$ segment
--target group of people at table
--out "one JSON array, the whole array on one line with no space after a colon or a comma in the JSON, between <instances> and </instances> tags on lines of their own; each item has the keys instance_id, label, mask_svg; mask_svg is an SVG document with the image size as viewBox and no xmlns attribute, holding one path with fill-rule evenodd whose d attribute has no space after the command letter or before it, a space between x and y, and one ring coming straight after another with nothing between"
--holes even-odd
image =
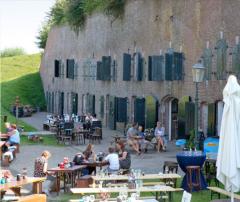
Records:
<instances>
[{"instance_id":1,"label":"group of people at table","mask_svg":"<svg viewBox=\"0 0 240 202\"><path fill-rule=\"evenodd\" d=\"M130 154L125 148L124 144L121 142L117 142L115 146L116 147L109 147L108 150L108 154L104 157L102 161L102 165L107 165L106 172L110 174L116 173L121 169L129 169L131 166L131 158ZM41 155L41 156L36 158L35 160L34 167L34 177L47 177L47 178L50 182L49 186L49 190L44 191L46 192L51 191L55 190L56 183L55 185L56 180L55 173L53 172L49 172L48 169L48 160L51 156L51 153L48 151L44 151ZM86 163L90 162L94 162L97 160L97 156L94 150L94 146L92 144L88 144L85 150L85 151L77 153L73 158L72 165L83 165ZM82 170L82 174L87 175L97 174L96 173L96 168L97 167L87 166Z\"/></svg>"},{"instance_id":2,"label":"group of people at table","mask_svg":"<svg viewBox=\"0 0 240 202\"><path fill-rule=\"evenodd\" d=\"M127 142L129 146L133 148L134 152L135 151L140 155L142 151L147 152L148 145L151 144L151 141L147 139L146 138L147 133L143 131L143 126L136 124L138 123L134 123L133 122L132 127L129 128L127 132ZM157 122L157 125L154 131L154 137L158 152L162 151L166 151L166 143L164 138L165 134L165 129L163 125L161 122Z\"/></svg>"}]
</instances>

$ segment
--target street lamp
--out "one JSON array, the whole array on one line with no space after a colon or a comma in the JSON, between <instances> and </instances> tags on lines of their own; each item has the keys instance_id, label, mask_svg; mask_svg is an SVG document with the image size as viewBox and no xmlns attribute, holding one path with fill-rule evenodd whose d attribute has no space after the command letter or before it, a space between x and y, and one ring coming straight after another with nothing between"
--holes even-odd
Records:
<instances>
[{"instance_id":1,"label":"street lamp","mask_svg":"<svg viewBox=\"0 0 240 202\"><path fill-rule=\"evenodd\" d=\"M198 119L199 99L198 84L201 82L203 82L205 73L205 68L201 62L200 60L198 63L193 65L192 68L193 81L195 84L196 89L195 100L195 117L194 121L195 135L195 140L194 138L195 146L198 147L199 147L198 140Z\"/></svg>"}]
</instances>

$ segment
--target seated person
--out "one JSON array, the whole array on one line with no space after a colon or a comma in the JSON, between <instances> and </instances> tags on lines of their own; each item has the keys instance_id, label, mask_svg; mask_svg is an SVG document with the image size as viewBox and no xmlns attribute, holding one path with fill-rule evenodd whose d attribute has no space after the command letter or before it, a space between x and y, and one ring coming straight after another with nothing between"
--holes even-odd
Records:
<instances>
[{"instance_id":1,"label":"seated person","mask_svg":"<svg viewBox=\"0 0 240 202\"><path fill-rule=\"evenodd\" d=\"M88 144L86 149L83 153L84 157L84 161L88 162L93 161L95 162L96 160L96 155L93 149L95 147L91 144ZM96 167L87 166L87 168L89 172L89 174L92 174L93 172L96 173Z\"/></svg>"},{"instance_id":2,"label":"seated person","mask_svg":"<svg viewBox=\"0 0 240 202\"><path fill-rule=\"evenodd\" d=\"M129 128L127 132L127 141L128 145L132 147L137 153L138 154L140 155L141 153L139 149L139 145L138 140L135 139L136 136L137 138L138 130L137 132L138 125L137 123L133 123L132 125L133 126Z\"/></svg>"},{"instance_id":3,"label":"seated person","mask_svg":"<svg viewBox=\"0 0 240 202\"><path fill-rule=\"evenodd\" d=\"M120 168L123 169L130 169L131 165L131 158L130 154L125 148L125 146L123 142L120 141L116 143L116 150L119 156L119 160Z\"/></svg>"},{"instance_id":4,"label":"seated person","mask_svg":"<svg viewBox=\"0 0 240 202\"><path fill-rule=\"evenodd\" d=\"M10 129L11 127L11 131L9 132L8 133L9 138L5 145L8 147L11 146L18 144L20 144L20 135L18 129L17 131L17 127L16 124L11 124Z\"/></svg>"},{"instance_id":5,"label":"seated person","mask_svg":"<svg viewBox=\"0 0 240 202\"><path fill-rule=\"evenodd\" d=\"M139 140L139 144L142 151L144 150L144 152L147 152L147 148L150 143L150 142L145 139L145 133L143 131L143 126L139 125L138 130L138 136L142 138L140 139Z\"/></svg>"},{"instance_id":6,"label":"seated person","mask_svg":"<svg viewBox=\"0 0 240 202\"><path fill-rule=\"evenodd\" d=\"M108 173L114 173L118 171L119 171L120 166L119 162L119 158L117 153L115 151L113 147L109 147L108 152L109 150L109 153L105 158L103 162L108 162L109 164L108 168L107 169Z\"/></svg>"},{"instance_id":7,"label":"seated person","mask_svg":"<svg viewBox=\"0 0 240 202\"><path fill-rule=\"evenodd\" d=\"M92 114L94 115L91 117L91 122L98 121L96 114Z\"/></svg>"},{"instance_id":8,"label":"seated person","mask_svg":"<svg viewBox=\"0 0 240 202\"><path fill-rule=\"evenodd\" d=\"M159 122L157 122L157 125L155 129L154 134L156 138L157 142L157 148L158 152L160 152L161 147L164 152L166 149L164 143L165 128L163 126L162 127L160 122Z\"/></svg>"},{"instance_id":9,"label":"seated person","mask_svg":"<svg viewBox=\"0 0 240 202\"><path fill-rule=\"evenodd\" d=\"M51 154L48 150L42 152L41 157L37 157L35 160L34 167L34 177L47 177L47 180L50 181L49 188L49 189L44 192L47 194L49 194L49 191L51 191L55 190L56 186L55 185L55 180L56 178L52 175L55 173L51 173L47 171L48 167L48 160L51 156Z\"/></svg>"}]
</instances>

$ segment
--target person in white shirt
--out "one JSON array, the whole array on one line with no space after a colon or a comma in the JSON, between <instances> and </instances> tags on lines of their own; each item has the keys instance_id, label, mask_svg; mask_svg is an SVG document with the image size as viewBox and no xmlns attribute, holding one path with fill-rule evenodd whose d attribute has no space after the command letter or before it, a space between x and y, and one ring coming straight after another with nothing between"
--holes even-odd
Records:
<instances>
[{"instance_id":1,"label":"person in white shirt","mask_svg":"<svg viewBox=\"0 0 240 202\"><path fill-rule=\"evenodd\" d=\"M157 127L156 125L155 132L154 132L157 142L157 148L158 152L160 152L161 147L163 151L166 151L166 146L165 148L164 141L165 129L162 125L161 127L161 123L159 122L157 122Z\"/></svg>"},{"instance_id":2,"label":"person in white shirt","mask_svg":"<svg viewBox=\"0 0 240 202\"><path fill-rule=\"evenodd\" d=\"M116 153L114 148L113 147L109 147L108 152L109 150L109 154L105 157L104 161L109 163L109 165L107 169L108 171L108 173L112 173L116 172L120 169L119 158L117 153Z\"/></svg>"}]
</instances>

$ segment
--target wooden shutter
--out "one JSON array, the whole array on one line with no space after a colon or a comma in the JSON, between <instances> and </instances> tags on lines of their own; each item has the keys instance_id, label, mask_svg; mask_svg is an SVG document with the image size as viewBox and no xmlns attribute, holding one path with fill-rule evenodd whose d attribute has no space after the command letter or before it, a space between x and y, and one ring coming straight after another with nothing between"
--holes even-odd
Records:
<instances>
[{"instance_id":1,"label":"wooden shutter","mask_svg":"<svg viewBox=\"0 0 240 202\"><path fill-rule=\"evenodd\" d=\"M126 123L127 121L127 98L116 98L116 121L118 122L122 122Z\"/></svg>"},{"instance_id":2,"label":"wooden shutter","mask_svg":"<svg viewBox=\"0 0 240 202\"><path fill-rule=\"evenodd\" d=\"M59 77L60 73L60 64L59 60L55 60L54 65L54 75L55 77Z\"/></svg>"},{"instance_id":3,"label":"wooden shutter","mask_svg":"<svg viewBox=\"0 0 240 202\"><path fill-rule=\"evenodd\" d=\"M183 53L175 52L174 52L173 56L174 60L173 69L173 80L183 80Z\"/></svg>"},{"instance_id":4,"label":"wooden shutter","mask_svg":"<svg viewBox=\"0 0 240 202\"><path fill-rule=\"evenodd\" d=\"M171 53L166 53L165 56L165 80L169 81L173 80L173 74L172 76L173 72L173 53L169 52Z\"/></svg>"},{"instance_id":5,"label":"wooden shutter","mask_svg":"<svg viewBox=\"0 0 240 202\"><path fill-rule=\"evenodd\" d=\"M150 64L149 65L149 74L152 74L148 76L150 77L149 78L153 81L160 81L164 80L165 76L164 61L164 56L160 56L160 55L158 56L150 56L149 59Z\"/></svg>"},{"instance_id":6,"label":"wooden shutter","mask_svg":"<svg viewBox=\"0 0 240 202\"><path fill-rule=\"evenodd\" d=\"M212 50L210 48L206 48L205 50L204 48L203 55L203 64L206 69L205 72L205 79L207 80L211 80L212 74L212 59L213 55L212 54Z\"/></svg>"},{"instance_id":7,"label":"wooden shutter","mask_svg":"<svg viewBox=\"0 0 240 202\"><path fill-rule=\"evenodd\" d=\"M240 44L238 44L233 48L232 59L232 66L233 72L237 75L239 75L240 73Z\"/></svg>"},{"instance_id":8,"label":"wooden shutter","mask_svg":"<svg viewBox=\"0 0 240 202\"><path fill-rule=\"evenodd\" d=\"M64 92L61 92L59 95L59 114L62 115L63 115L64 109Z\"/></svg>"},{"instance_id":9,"label":"wooden shutter","mask_svg":"<svg viewBox=\"0 0 240 202\"><path fill-rule=\"evenodd\" d=\"M195 105L193 102L186 102L185 105L185 131L186 135L189 135L191 130L194 130L194 119L195 121L194 117Z\"/></svg>"},{"instance_id":10,"label":"wooden shutter","mask_svg":"<svg viewBox=\"0 0 240 202\"><path fill-rule=\"evenodd\" d=\"M116 98L113 96L109 96L109 114L108 125L110 129L115 130L116 128Z\"/></svg>"},{"instance_id":11,"label":"wooden shutter","mask_svg":"<svg viewBox=\"0 0 240 202\"><path fill-rule=\"evenodd\" d=\"M78 111L78 94L76 93L72 93L72 113L76 115L77 115Z\"/></svg>"},{"instance_id":12,"label":"wooden shutter","mask_svg":"<svg viewBox=\"0 0 240 202\"><path fill-rule=\"evenodd\" d=\"M111 79L111 56L103 56L102 59L102 69L103 71L102 80L106 81L110 81Z\"/></svg>"},{"instance_id":13,"label":"wooden shutter","mask_svg":"<svg viewBox=\"0 0 240 202\"><path fill-rule=\"evenodd\" d=\"M102 80L102 62L101 61L97 61L97 80Z\"/></svg>"},{"instance_id":14,"label":"wooden shutter","mask_svg":"<svg viewBox=\"0 0 240 202\"><path fill-rule=\"evenodd\" d=\"M217 68L217 79L221 80L224 79L225 69L226 71L227 59L227 50L228 46L226 41L225 39L222 39L218 40L216 45L217 53L216 70Z\"/></svg>"},{"instance_id":15,"label":"wooden shutter","mask_svg":"<svg viewBox=\"0 0 240 202\"><path fill-rule=\"evenodd\" d=\"M66 78L74 79L74 63L75 65L74 59L67 59L67 63L66 74Z\"/></svg>"},{"instance_id":16,"label":"wooden shutter","mask_svg":"<svg viewBox=\"0 0 240 202\"><path fill-rule=\"evenodd\" d=\"M208 104L208 123L207 136L214 136L215 134L215 130L216 114L215 103L210 103L212 104Z\"/></svg>"},{"instance_id":17,"label":"wooden shutter","mask_svg":"<svg viewBox=\"0 0 240 202\"><path fill-rule=\"evenodd\" d=\"M135 53L134 60L135 58L134 68L134 72L135 80L140 81L142 81L143 77L143 59L141 55L141 53Z\"/></svg>"},{"instance_id":18,"label":"wooden shutter","mask_svg":"<svg viewBox=\"0 0 240 202\"><path fill-rule=\"evenodd\" d=\"M104 118L104 96L101 96L100 99L100 117L103 118Z\"/></svg>"},{"instance_id":19,"label":"wooden shutter","mask_svg":"<svg viewBox=\"0 0 240 202\"><path fill-rule=\"evenodd\" d=\"M148 59L148 80L151 81L152 81L152 57L154 56L149 56Z\"/></svg>"},{"instance_id":20,"label":"wooden shutter","mask_svg":"<svg viewBox=\"0 0 240 202\"><path fill-rule=\"evenodd\" d=\"M131 79L131 55L126 53L124 53L123 56L123 81L130 81Z\"/></svg>"}]
</instances>

